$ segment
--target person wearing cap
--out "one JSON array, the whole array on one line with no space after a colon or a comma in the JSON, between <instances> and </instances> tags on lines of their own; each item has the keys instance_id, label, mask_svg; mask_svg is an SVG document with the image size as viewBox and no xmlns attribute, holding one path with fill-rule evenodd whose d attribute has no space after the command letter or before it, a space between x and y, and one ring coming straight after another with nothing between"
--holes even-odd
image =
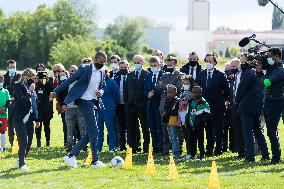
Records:
<instances>
[{"instance_id":1,"label":"person wearing cap","mask_svg":"<svg viewBox=\"0 0 284 189\"><path fill-rule=\"evenodd\" d=\"M158 81L161 77L164 72L161 69L160 58L157 56L152 56L149 60L150 67L150 71L149 71L145 81L144 92L148 100L147 101L147 109L146 107L147 115L147 120L148 126L150 130L152 141L153 152L156 153L162 153L163 144L161 143L163 142L162 137L161 120L161 116L159 111L159 107L161 98L161 94L159 90L157 90L157 83Z\"/></svg>"},{"instance_id":2,"label":"person wearing cap","mask_svg":"<svg viewBox=\"0 0 284 189\"><path fill-rule=\"evenodd\" d=\"M187 75L191 75L194 80L197 80L198 78L199 73L202 71L201 65L198 62L199 58L197 53L195 52L191 52L190 54L189 52L188 63L181 67L183 68L180 69L180 73L181 72Z\"/></svg>"},{"instance_id":3,"label":"person wearing cap","mask_svg":"<svg viewBox=\"0 0 284 189\"><path fill-rule=\"evenodd\" d=\"M167 87L168 84L174 85L177 89L177 93L179 94L183 86L182 81L182 73L176 69L177 63L178 62L176 57L171 55L170 54L166 60L166 65L167 67L164 72L157 84L157 89L161 94L161 99L159 109L161 115L163 111L164 112L165 103L167 95L166 93ZM163 145L163 152L164 156L169 154L170 143L166 125L162 123Z\"/></svg>"},{"instance_id":4,"label":"person wearing cap","mask_svg":"<svg viewBox=\"0 0 284 189\"><path fill-rule=\"evenodd\" d=\"M225 102L229 99L229 86L225 74L215 68L217 61L215 54L206 54L204 61L205 61L205 70L201 71L198 77L197 83L202 87L203 91L204 97L207 101L209 103L211 112L212 118L206 126L206 136L207 140L206 153L207 156L212 156L215 142L216 142L216 145L214 153L217 156L222 154L223 142L224 117L225 106Z\"/></svg>"},{"instance_id":5,"label":"person wearing cap","mask_svg":"<svg viewBox=\"0 0 284 189\"><path fill-rule=\"evenodd\" d=\"M150 137L149 130L147 126L147 122L146 105L147 99L144 93L144 86L147 73L142 67L144 63L144 57L141 55L135 55L133 59L135 70L131 72L127 75L126 84L126 88L125 92L128 114L128 129L127 129L129 137L129 146L133 149L133 153L141 152L140 141L137 136L139 136L139 127L137 124L138 118L139 120L142 131L144 141L143 142L143 152L147 154L149 149Z\"/></svg>"}]
</instances>

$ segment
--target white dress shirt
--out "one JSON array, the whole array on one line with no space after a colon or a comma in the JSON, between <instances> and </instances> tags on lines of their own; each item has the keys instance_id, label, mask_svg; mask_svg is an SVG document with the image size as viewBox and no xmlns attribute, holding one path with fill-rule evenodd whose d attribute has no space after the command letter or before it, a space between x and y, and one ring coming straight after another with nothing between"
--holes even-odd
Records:
<instances>
[{"instance_id":1,"label":"white dress shirt","mask_svg":"<svg viewBox=\"0 0 284 189\"><path fill-rule=\"evenodd\" d=\"M239 84L240 84L241 76L242 72L238 72L240 73L237 73L236 78L236 85L235 88L236 86L234 93L235 91L235 96L236 96Z\"/></svg>"},{"instance_id":2,"label":"white dress shirt","mask_svg":"<svg viewBox=\"0 0 284 189\"><path fill-rule=\"evenodd\" d=\"M96 92L98 91L101 80L101 74L102 74L100 70L96 70L95 66L93 66L92 71L92 73L89 84L87 89L83 94L81 98L81 99L86 100L93 100L93 99L97 100Z\"/></svg>"},{"instance_id":3,"label":"white dress shirt","mask_svg":"<svg viewBox=\"0 0 284 189\"><path fill-rule=\"evenodd\" d=\"M191 74L191 70L193 67L193 75L192 76L195 81L196 79L196 77L197 73L196 75L197 65L193 66L195 67L189 66L189 74Z\"/></svg>"},{"instance_id":4,"label":"white dress shirt","mask_svg":"<svg viewBox=\"0 0 284 189\"><path fill-rule=\"evenodd\" d=\"M119 88L119 104L124 104L124 97L123 99L124 95L124 89L123 91L124 87L124 78L126 82L126 80L127 76L125 75L121 75L120 83Z\"/></svg>"}]
</instances>

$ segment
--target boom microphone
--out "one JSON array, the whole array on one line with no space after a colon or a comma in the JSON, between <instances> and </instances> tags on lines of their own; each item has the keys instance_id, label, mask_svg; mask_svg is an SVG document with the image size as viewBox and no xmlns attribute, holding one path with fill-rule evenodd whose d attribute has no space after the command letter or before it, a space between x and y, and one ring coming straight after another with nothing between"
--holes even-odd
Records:
<instances>
[{"instance_id":1,"label":"boom microphone","mask_svg":"<svg viewBox=\"0 0 284 189\"><path fill-rule=\"evenodd\" d=\"M243 47L249 44L251 39L253 39L257 36L254 34L248 37L243 38L239 43L239 46L242 47Z\"/></svg>"},{"instance_id":2,"label":"boom microphone","mask_svg":"<svg viewBox=\"0 0 284 189\"><path fill-rule=\"evenodd\" d=\"M266 6L268 2L268 0L258 0L258 4L261 6Z\"/></svg>"}]
</instances>

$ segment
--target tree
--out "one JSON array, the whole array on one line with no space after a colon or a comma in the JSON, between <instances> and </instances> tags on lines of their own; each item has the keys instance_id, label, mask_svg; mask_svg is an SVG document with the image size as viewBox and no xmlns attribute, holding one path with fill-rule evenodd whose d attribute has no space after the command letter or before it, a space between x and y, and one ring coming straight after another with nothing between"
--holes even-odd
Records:
<instances>
[{"instance_id":1,"label":"tree","mask_svg":"<svg viewBox=\"0 0 284 189\"><path fill-rule=\"evenodd\" d=\"M68 3L72 5L73 8L79 16L85 20L89 20L92 21L96 20L97 14L96 15L97 8L95 3L94 0L68 0Z\"/></svg>"},{"instance_id":2,"label":"tree","mask_svg":"<svg viewBox=\"0 0 284 189\"><path fill-rule=\"evenodd\" d=\"M143 35L143 31L141 27L139 25L137 21L130 19L129 18L120 16L115 20L114 24L112 24L108 25L105 31L104 36L105 34L105 39L109 39L108 38L116 40L118 44L119 45L127 50L127 56L128 58L132 58L135 54L140 52L141 48L141 39Z\"/></svg>"},{"instance_id":3,"label":"tree","mask_svg":"<svg viewBox=\"0 0 284 189\"><path fill-rule=\"evenodd\" d=\"M275 29L282 29L284 24L284 15L275 7L274 6L273 13L272 23L272 27L273 31Z\"/></svg>"},{"instance_id":4,"label":"tree","mask_svg":"<svg viewBox=\"0 0 284 189\"><path fill-rule=\"evenodd\" d=\"M226 58L230 58L229 48L227 46L226 50L225 55Z\"/></svg>"},{"instance_id":5,"label":"tree","mask_svg":"<svg viewBox=\"0 0 284 189\"><path fill-rule=\"evenodd\" d=\"M49 64L60 63L61 63L68 68L70 65L74 64L78 65L80 64L82 59L86 57L90 57L94 56L95 52L95 42L93 38L90 38L79 36L66 35L63 39L56 42L54 46L51 49L50 56L50 60Z\"/></svg>"},{"instance_id":6,"label":"tree","mask_svg":"<svg viewBox=\"0 0 284 189\"><path fill-rule=\"evenodd\" d=\"M236 57L238 53L239 55L240 51L240 47L236 45L231 45L230 47L229 45L228 51L231 57Z\"/></svg>"}]
</instances>

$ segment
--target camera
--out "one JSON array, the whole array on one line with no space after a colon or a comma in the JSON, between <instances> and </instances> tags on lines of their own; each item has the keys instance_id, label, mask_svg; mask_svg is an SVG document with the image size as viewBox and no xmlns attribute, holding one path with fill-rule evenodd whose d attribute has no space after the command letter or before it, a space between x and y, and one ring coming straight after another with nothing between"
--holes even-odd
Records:
<instances>
[{"instance_id":1,"label":"camera","mask_svg":"<svg viewBox=\"0 0 284 189\"><path fill-rule=\"evenodd\" d=\"M48 77L48 73L45 71L38 71L37 76L38 79L46 79Z\"/></svg>"},{"instance_id":2,"label":"camera","mask_svg":"<svg viewBox=\"0 0 284 189\"><path fill-rule=\"evenodd\" d=\"M259 47L257 44L256 46L249 48L248 51L250 54L248 56L248 62L250 66L250 67L255 68L256 66L256 64L260 63L262 65L262 69L265 70L270 66L267 61L268 55L267 56L267 51L259 51Z\"/></svg>"}]
</instances>

